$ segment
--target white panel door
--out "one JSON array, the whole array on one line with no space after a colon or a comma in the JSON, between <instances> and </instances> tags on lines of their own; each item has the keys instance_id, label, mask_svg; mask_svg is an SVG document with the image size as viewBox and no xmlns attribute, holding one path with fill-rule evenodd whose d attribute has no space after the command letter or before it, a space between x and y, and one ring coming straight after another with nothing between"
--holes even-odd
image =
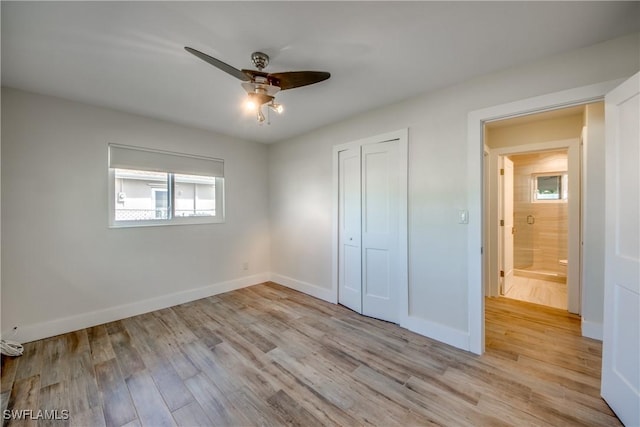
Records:
<instances>
[{"instance_id":1,"label":"white panel door","mask_svg":"<svg viewBox=\"0 0 640 427\"><path fill-rule=\"evenodd\" d=\"M503 237L502 271L504 272L503 285L503 293L507 294L513 285L514 251L514 234L515 230L514 225L514 168L513 163L508 157L503 157L503 196L502 194L503 201L502 205L503 209L502 216L504 223L504 227L502 227Z\"/></svg>"},{"instance_id":2,"label":"white panel door","mask_svg":"<svg viewBox=\"0 0 640 427\"><path fill-rule=\"evenodd\" d=\"M399 319L398 306L400 287L398 250L399 200L399 158L398 141L362 145L362 297L362 313L368 316L397 323Z\"/></svg>"},{"instance_id":3,"label":"white panel door","mask_svg":"<svg viewBox=\"0 0 640 427\"><path fill-rule=\"evenodd\" d=\"M360 147L338 152L339 171L338 188L339 205L338 210L339 219L338 242L339 246L338 253L338 299L339 303L359 313L362 313L362 302L361 291L362 285L361 258L361 164Z\"/></svg>"},{"instance_id":4,"label":"white panel door","mask_svg":"<svg viewBox=\"0 0 640 427\"><path fill-rule=\"evenodd\" d=\"M603 335L602 396L626 426L640 426L640 420L640 172L640 72L605 96L606 150L606 183L605 187L606 201L605 284Z\"/></svg>"}]
</instances>

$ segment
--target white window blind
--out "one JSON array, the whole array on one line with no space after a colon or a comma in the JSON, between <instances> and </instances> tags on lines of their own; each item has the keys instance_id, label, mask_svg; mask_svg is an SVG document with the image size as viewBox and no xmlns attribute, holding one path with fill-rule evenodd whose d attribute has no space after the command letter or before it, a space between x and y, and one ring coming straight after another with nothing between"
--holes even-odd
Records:
<instances>
[{"instance_id":1,"label":"white window blind","mask_svg":"<svg viewBox=\"0 0 640 427\"><path fill-rule=\"evenodd\" d=\"M109 167L115 169L126 169L176 173L181 174L198 175L214 177L224 177L224 164L223 160L207 157L168 152L114 144L109 144Z\"/></svg>"}]
</instances>

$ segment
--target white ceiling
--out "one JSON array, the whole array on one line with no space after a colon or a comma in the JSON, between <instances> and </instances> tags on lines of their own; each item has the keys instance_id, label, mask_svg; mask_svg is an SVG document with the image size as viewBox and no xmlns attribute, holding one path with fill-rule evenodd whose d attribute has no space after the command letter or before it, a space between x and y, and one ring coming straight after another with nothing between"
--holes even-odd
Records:
<instances>
[{"instance_id":1,"label":"white ceiling","mask_svg":"<svg viewBox=\"0 0 640 427\"><path fill-rule=\"evenodd\" d=\"M2 85L53 95L204 128L250 140L268 143L285 139L347 117L493 71L524 63L545 56L589 45L640 30L640 2L218 2L1 2ZM285 105L285 114L273 118L270 126L260 126L241 108L245 96L239 81L184 51L183 46L191 46L238 68L251 68L250 53L259 49L272 57L268 72L304 70L330 71L332 78L319 84L282 92L276 99Z\"/></svg>"}]
</instances>

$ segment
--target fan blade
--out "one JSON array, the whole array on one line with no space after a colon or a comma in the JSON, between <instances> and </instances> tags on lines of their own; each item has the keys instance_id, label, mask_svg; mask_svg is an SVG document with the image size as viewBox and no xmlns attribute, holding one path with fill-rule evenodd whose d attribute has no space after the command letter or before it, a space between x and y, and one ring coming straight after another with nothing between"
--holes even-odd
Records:
<instances>
[{"instance_id":1,"label":"fan blade","mask_svg":"<svg viewBox=\"0 0 640 427\"><path fill-rule=\"evenodd\" d=\"M263 77L268 79L269 75L269 73L264 72L256 70L242 69L241 72L243 73L253 81L257 77Z\"/></svg>"},{"instance_id":2,"label":"fan blade","mask_svg":"<svg viewBox=\"0 0 640 427\"><path fill-rule=\"evenodd\" d=\"M280 83L276 84L283 90L291 89L321 82L330 78L330 73L326 72L312 71L297 71L295 72L291 72L273 73L268 75L269 80L273 79L275 85L275 79Z\"/></svg>"},{"instance_id":3,"label":"fan blade","mask_svg":"<svg viewBox=\"0 0 640 427\"><path fill-rule=\"evenodd\" d=\"M219 60L201 52L195 49L185 46L184 49L188 52L194 55L204 61L233 76L240 80L245 81L249 81L250 77L248 76L240 70L233 67Z\"/></svg>"}]
</instances>

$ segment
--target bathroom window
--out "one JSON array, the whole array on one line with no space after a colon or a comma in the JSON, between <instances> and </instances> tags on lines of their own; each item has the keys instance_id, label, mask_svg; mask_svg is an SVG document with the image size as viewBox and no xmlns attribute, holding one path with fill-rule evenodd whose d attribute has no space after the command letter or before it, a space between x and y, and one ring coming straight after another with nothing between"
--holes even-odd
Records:
<instances>
[{"instance_id":1,"label":"bathroom window","mask_svg":"<svg viewBox=\"0 0 640 427\"><path fill-rule=\"evenodd\" d=\"M554 173L552 174L536 174L532 175L532 202L537 203L550 203L566 202L568 198L568 173Z\"/></svg>"}]
</instances>

